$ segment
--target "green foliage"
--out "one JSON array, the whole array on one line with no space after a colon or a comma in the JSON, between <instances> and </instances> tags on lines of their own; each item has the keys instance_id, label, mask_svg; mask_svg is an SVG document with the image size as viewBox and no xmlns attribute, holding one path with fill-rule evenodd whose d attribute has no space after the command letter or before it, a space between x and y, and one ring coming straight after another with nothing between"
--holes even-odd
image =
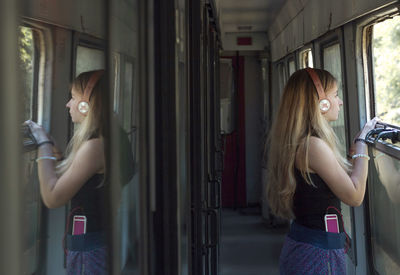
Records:
<instances>
[{"instance_id":1,"label":"green foliage","mask_svg":"<svg viewBox=\"0 0 400 275\"><path fill-rule=\"evenodd\" d=\"M23 90L23 100L25 108L24 113L23 119L25 120L31 118L32 101L33 87L33 81L34 59L34 44L33 33L31 29L24 27L20 27L18 35L19 57L18 63L21 76L21 87Z\"/></svg>"},{"instance_id":2,"label":"green foliage","mask_svg":"<svg viewBox=\"0 0 400 275\"><path fill-rule=\"evenodd\" d=\"M396 17L374 25L372 46L373 50L374 69L376 113L385 122L400 125L400 17Z\"/></svg>"},{"instance_id":3,"label":"green foliage","mask_svg":"<svg viewBox=\"0 0 400 275\"><path fill-rule=\"evenodd\" d=\"M19 40L18 38L19 54L20 58L19 59L19 64L21 69L28 73L32 73L33 65L32 63L33 59L34 50L33 43L33 37L31 29L24 27L20 27L19 30Z\"/></svg>"}]
</instances>

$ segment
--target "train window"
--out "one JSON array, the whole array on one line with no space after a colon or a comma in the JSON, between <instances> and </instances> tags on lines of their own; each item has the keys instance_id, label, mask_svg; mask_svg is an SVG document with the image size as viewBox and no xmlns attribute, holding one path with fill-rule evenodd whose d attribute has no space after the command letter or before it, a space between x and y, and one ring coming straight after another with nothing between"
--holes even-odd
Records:
<instances>
[{"instance_id":1,"label":"train window","mask_svg":"<svg viewBox=\"0 0 400 275\"><path fill-rule=\"evenodd\" d=\"M23 229L24 237L24 263L23 268L24 274L34 274L39 267L38 262L40 251L39 243L41 226L41 213L42 207L40 195L36 164L34 160L36 156L36 151L23 153L23 191L24 197L23 212L25 225ZM38 42L36 30L28 27L21 26L18 33L19 59L20 79L22 80L21 87L23 91L24 112L23 117L24 120L30 119L37 120L37 84L39 58L40 53L39 49L40 43Z\"/></svg>"},{"instance_id":2,"label":"train window","mask_svg":"<svg viewBox=\"0 0 400 275\"><path fill-rule=\"evenodd\" d=\"M123 116L123 127L127 133L131 133L132 121L132 105L133 91L134 62L129 61L125 61L125 71L123 97L124 100L123 105L124 103L123 113L122 118Z\"/></svg>"},{"instance_id":3,"label":"train window","mask_svg":"<svg viewBox=\"0 0 400 275\"><path fill-rule=\"evenodd\" d=\"M373 150L374 161L370 163L371 167L369 175L368 193L369 199L370 235L371 252L373 267L377 274L400 274L400 177L400 157L392 157L384 153ZM373 95L370 99L372 113L380 117L385 123L400 125L400 64L398 60L400 56L400 17L397 16L367 27L367 45L370 45L370 52L366 52L368 71L373 84ZM390 144L389 140L385 140L383 150L394 149L400 151L398 144Z\"/></svg>"},{"instance_id":4,"label":"train window","mask_svg":"<svg viewBox=\"0 0 400 275\"><path fill-rule=\"evenodd\" d=\"M343 86L342 73L341 54L340 43L336 43L323 48L323 65L324 69L330 72L336 78L337 82L338 91L338 95L344 102ZM344 111L341 111L337 120L331 123L332 126L339 140L340 149L343 156L347 155L346 154L347 142L346 138L345 117ZM351 237L352 233L351 212L351 208L343 203L341 205L344 224L347 234Z\"/></svg>"},{"instance_id":5,"label":"train window","mask_svg":"<svg viewBox=\"0 0 400 275\"><path fill-rule=\"evenodd\" d=\"M264 126L267 127L267 123L269 122L270 116L270 103L271 97L269 87L268 63L268 59L262 59L262 69L263 97L263 110L264 116L263 114L264 120Z\"/></svg>"},{"instance_id":6,"label":"train window","mask_svg":"<svg viewBox=\"0 0 400 275\"><path fill-rule=\"evenodd\" d=\"M305 68L309 67L312 68L314 67L313 60L312 50L311 49L308 49L301 51L299 55L299 60L300 68Z\"/></svg>"},{"instance_id":7,"label":"train window","mask_svg":"<svg viewBox=\"0 0 400 275\"><path fill-rule=\"evenodd\" d=\"M376 151L372 152L375 157L371 170L375 170L376 173L370 173L368 186L371 236L370 240L374 267L378 274L400 274L400 230L398 230L400 227L400 161L389 156L381 152Z\"/></svg>"},{"instance_id":8,"label":"train window","mask_svg":"<svg viewBox=\"0 0 400 275\"><path fill-rule=\"evenodd\" d=\"M139 11L137 1L110 1L110 17L114 20L110 20L109 31L109 53L113 57L111 79L113 86L113 110L112 129L110 133L111 139L118 141L111 144L111 157L116 161L110 162L111 178L111 188L112 192L111 205L114 216L112 220L112 227L115 228L113 243L110 253L115 273L125 274L139 274L140 241L141 216L142 210L140 206L143 202L141 194L145 188L141 188L140 173L140 157L138 153L139 145L139 134L141 129L139 123L139 76L141 72L138 70L139 48L139 29Z\"/></svg>"},{"instance_id":9,"label":"train window","mask_svg":"<svg viewBox=\"0 0 400 275\"><path fill-rule=\"evenodd\" d=\"M76 51L76 62L75 75L77 76L82 72L105 68L105 54L103 50L96 49L78 45Z\"/></svg>"},{"instance_id":10,"label":"train window","mask_svg":"<svg viewBox=\"0 0 400 275\"><path fill-rule=\"evenodd\" d=\"M38 63L36 57L37 53L35 49L35 45L34 32L31 28L21 26L19 29L19 37L18 41L19 45L19 68L21 73L23 97L24 106L23 121L30 119L36 119L35 114L36 114L35 97L36 99L34 83L35 79L34 73L35 67Z\"/></svg>"},{"instance_id":11,"label":"train window","mask_svg":"<svg viewBox=\"0 0 400 275\"><path fill-rule=\"evenodd\" d=\"M120 94L120 55L114 52L113 57L112 69L113 77L112 76L111 81L113 84L113 109L114 113L118 113L119 108Z\"/></svg>"},{"instance_id":12,"label":"train window","mask_svg":"<svg viewBox=\"0 0 400 275\"><path fill-rule=\"evenodd\" d=\"M279 93L282 94L287 81L287 77L285 65L282 61L281 63L278 64L279 80Z\"/></svg>"},{"instance_id":13,"label":"train window","mask_svg":"<svg viewBox=\"0 0 400 275\"><path fill-rule=\"evenodd\" d=\"M296 68L294 59L290 59L288 63L289 74L289 78L296 70Z\"/></svg>"},{"instance_id":14,"label":"train window","mask_svg":"<svg viewBox=\"0 0 400 275\"><path fill-rule=\"evenodd\" d=\"M385 123L400 125L400 62L398 61L400 58L400 17L398 16L388 20L378 23L373 26L372 48L373 58L373 70L375 109L375 115L379 116Z\"/></svg>"},{"instance_id":15,"label":"train window","mask_svg":"<svg viewBox=\"0 0 400 275\"><path fill-rule=\"evenodd\" d=\"M344 99L343 89L342 72L341 61L340 44L336 43L323 49L323 64L324 69L328 71L336 78L337 82L338 91L338 95L343 101ZM331 123L340 141L342 155L346 155L347 142L346 138L345 119L345 115L343 111L339 113L339 119Z\"/></svg>"},{"instance_id":16,"label":"train window","mask_svg":"<svg viewBox=\"0 0 400 275\"><path fill-rule=\"evenodd\" d=\"M234 79L234 73L231 59L224 58L220 60L220 92L221 102L220 108L221 116L220 114L221 124L221 130L225 134L229 134L233 132L234 128L234 124L233 107L235 106L234 101L235 86Z\"/></svg>"}]
</instances>

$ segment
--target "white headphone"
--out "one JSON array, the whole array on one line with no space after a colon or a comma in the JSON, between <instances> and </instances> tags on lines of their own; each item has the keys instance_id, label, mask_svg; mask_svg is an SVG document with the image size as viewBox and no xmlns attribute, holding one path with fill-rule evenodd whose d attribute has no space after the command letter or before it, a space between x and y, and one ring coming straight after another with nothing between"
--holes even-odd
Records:
<instances>
[{"instance_id":1,"label":"white headphone","mask_svg":"<svg viewBox=\"0 0 400 275\"><path fill-rule=\"evenodd\" d=\"M104 73L104 70L100 70L93 72L89 79L89 80L84 90L82 99L78 104L78 109L81 114L85 115L88 113L89 109L89 102L92 91L94 87L100 78Z\"/></svg>"},{"instance_id":2,"label":"white headphone","mask_svg":"<svg viewBox=\"0 0 400 275\"><path fill-rule=\"evenodd\" d=\"M323 87L319 78L314 69L310 68L306 68L306 70L311 78L316 89L318 94L319 100L319 107L322 113L324 113L328 112L331 106L331 103L327 97L324 91Z\"/></svg>"}]
</instances>

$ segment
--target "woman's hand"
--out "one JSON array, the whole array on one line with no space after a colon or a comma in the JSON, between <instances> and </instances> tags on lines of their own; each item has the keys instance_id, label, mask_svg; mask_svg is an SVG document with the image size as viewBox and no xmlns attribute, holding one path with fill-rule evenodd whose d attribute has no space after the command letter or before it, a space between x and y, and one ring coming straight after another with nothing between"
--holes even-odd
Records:
<instances>
[{"instance_id":1,"label":"woman's hand","mask_svg":"<svg viewBox=\"0 0 400 275\"><path fill-rule=\"evenodd\" d=\"M374 118L366 123L360 133L359 138L365 139L367 134L372 130L376 128L375 127L376 123L381 121L378 117L374 117Z\"/></svg>"},{"instance_id":2,"label":"woman's hand","mask_svg":"<svg viewBox=\"0 0 400 275\"><path fill-rule=\"evenodd\" d=\"M38 144L46 141L50 141L51 139L43 128L43 127L34 122L30 120L28 120L24 122L24 125L27 125L30 129L31 132L35 139Z\"/></svg>"},{"instance_id":3,"label":"woman's hand","mask_svg":"<svg viewBox=\"0 0 400 275\"><path fill-rule=\"evenodd\" d=\"M376 124L376 123L381 121L378 117L374 117L373 119L369 121L364 125L363 129L358 132L354 138L352 144L350 145L349 152L349 157L353 156L356 152L355 141L357 138L365 139L368 132L374 129Z\"/></svg>"}]
</instances>

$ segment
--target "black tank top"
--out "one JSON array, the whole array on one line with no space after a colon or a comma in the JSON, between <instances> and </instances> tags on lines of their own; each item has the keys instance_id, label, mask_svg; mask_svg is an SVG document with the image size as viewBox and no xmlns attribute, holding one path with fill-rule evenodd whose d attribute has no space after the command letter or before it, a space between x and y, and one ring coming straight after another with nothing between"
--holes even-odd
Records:
<instances>
[{"instance_id":1,"label":"black tank top","mask_svg":"<svg viewBox=\"0 0 400 275\"><path fill-rule=\"evenodd\" d=\"M104 209L105 205L104 203L105 197L104 190L105 188L104 183L101 187L97 187L103 182L104 174L96 174L89 179L71 200L71 212L69 216L69 224L68 233L71 234L72 230L73 215L82 215L86 216L87 223L86 226L86 232L96 232L104 230L104 220L105 222L104 213Z\"/></svg>"},{"instance_id":2,"label":"black tank top","mask_svg":"<svg viewBox=\"0 0 400 275\"><path fill-rule=\"evenodd\" d=\"M295 169L296 187L293 203L295 218L296 222L309 228L318 229L325 231L325 223L324 218L325 214L337 214L340 232L343 232L343 227L340 210L340 201L330 189L320 176L314 173L310 173L310 178L315 186L309 185L303 177L298 169ZM328 206L332 206L338 210L330 208L328 210Z\"/></svg>"}]
</instances>

